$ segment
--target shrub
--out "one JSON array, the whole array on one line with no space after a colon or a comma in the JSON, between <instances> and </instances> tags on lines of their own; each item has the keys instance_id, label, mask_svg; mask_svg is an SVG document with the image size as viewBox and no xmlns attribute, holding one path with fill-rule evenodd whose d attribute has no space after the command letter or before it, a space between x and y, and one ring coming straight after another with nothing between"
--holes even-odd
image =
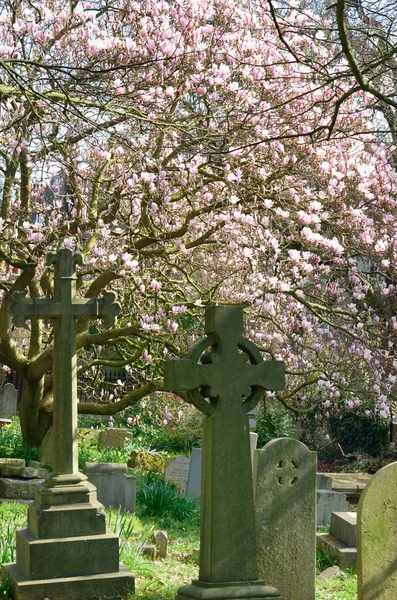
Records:
<instances>
[{"instance_id":1,"label":"shrub","mask_svg":"<svg viewBox=\"0 0 397 600\"><path fill-rule=\"evenodd\" d=\"M179 400L172 394L159 392L146 398L136 405L114 416L113 421L115 426L122 427L127 427L132 431L134 438L142 448L173 453L185 453L190 452L192 448L201 446L201 431L202 415L197 409Z\"/></svg>"},{"instance_id":2,"label":"shrub","mask_svg":"<svg viewBox=\"0 0 397 600\"><path fill-rule=\"evenodd\" d=\"M271 440L280 437L294 437L295 431L295 424L289 413L282 407L278 405L271 405L265 404L263 412L258 413L256 416L256 423L255 430L258 435L258 446L261 447Z\"/></svg>"},{"instance_id":3,"label":"shrub","mask_svg":"<svg viewBox=\"0 0 397 600\"><path fill-rule=\"evenodd\" d=\"M167 517L175 521L183 522L191 519L193 516L198 515L199 507L198 502L186 496L179 495L176 485L166 483L163 481L153 481L155 482L143 485L137 495L138 510L143 515L161 517Z\"/></svg>"},{"instance_id":4,"label":"shrub","mask_svg":"<svg viewBox=\"0 0 397 600\"><path fill-rule=\"evenodd\" d=\"M18 458L25 459L27 463L31 460L39 460L39 451L38 447L28 445L23 440L19 419L18 417L13 417L11 424L0 427L0 456L3 458Z\"/></svg>"},{"instance_id":5,"label":"shrub","mask_svg":"<svg viewBox=\"0 0 397 600\"><path fill-rule=\"evenodd\" d=\"M345 453L355 453L360 452L375 456L381 454L385 448L387 423L375 415L367 415L343 407L338 414L330 414L328 422L328 428L331 438L335 438L341 446Z\"/></svg>"}]
</instances>

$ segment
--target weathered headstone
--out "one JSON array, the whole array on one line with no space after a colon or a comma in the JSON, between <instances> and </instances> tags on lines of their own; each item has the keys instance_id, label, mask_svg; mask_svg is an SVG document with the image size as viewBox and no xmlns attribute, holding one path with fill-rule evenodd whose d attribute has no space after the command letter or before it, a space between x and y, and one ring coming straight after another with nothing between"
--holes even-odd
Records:
<instances>
[{"instance_id":1,"label":"weathered headstone","mask_svg":"<svg viewBox=\"0 0 397 600\"><path fill-rule=\"evenodd\" d=\"M205 330L208 336L193 347L186 359L167 362L165 366L165 389L174 391L187 390L191 402L206 415L203 425L203 473L201 503L200 563L199 579L180 589L177 595L178 600L196 598L226 599L237 598L279 598L280 594L275 588L258 579L253 494L248 415L265 390L284 389L284 363L276 361L264 362L258 349L243 336L243 312L241 307L234 306L206 307Z\"/></svg>"},{"instance_id":2,"label":"weathered headstone","mask_svg":"<svg viewBox=\"0 0 397 600\"><path fill-rule=\"evenodd\" d=\"M397 461L385 466L376 473L364 490L359 501L357 517L357 562L358 600L389 600L397 598Z\"/></svg>"},{"instance_id":3,"label":"weathered headstone","mask_svg":"<svg viewBox=\"0 0 397 600\"><path fill-rule=\"evenodd\" d=\"M254 471L255 505L259 575L277 587L281 593L283 600L315 600L316 548L316 469L317 455L300 442L291 438L280 438L271 441L261 450L255 451Z\"/></svg>"},{"instance_id":4,"label":"weathered headstone","mask_svg":"<svg viewBox=\"0 0 397 600\"><path fill-rule=\"evenodd\" d=\"M201 480L202 458L202 448L193 448L191 453L191 457L186 492L189 497L196 499L200 499L201 495Z\"/></svg>"},{"instance_id":5,"label":"weathered headstone","mask_svg":"<svg viewBox=\"0 0 397 600\"><path fill-rule=\"evenodd\" d=\"M98 463L86 462L84 471L87 476L89 481L96 487L98 500L107 508L117 508L130 513L134 513L136 508L136 478L128 475L128 469L126 464L120 463Z\"/></svg>"},{"instance_id":6,"label":"weathered headstone","mask_svg":"<svg viewBox=\"0 0 397 600\"><path fill-rule=\"evenodd\" d=\"M5 417L11 417L17 415L17 399L18 393L16 389L13 384L7 383L0 391L0 416Z\"/></svg>"},{"instance_id":7,"label":"weathered headstone","mask_svg":"<svg viewBox=\"0 0 397 600\"><path fill-rule=\"evenodd\" d=\"M185 494L186 492L189 473L190 461L190 457L182 455L169 459L165 471L165 483L172 483L176 485L180 494Z\"/></svg>"},{"instance_id":8,"label":"weathered headstone","mask_svg":"<svg viewBox=\"0 0 397 600\"><path fill-rule=\"evenodd\" d=\"M125 443L131 441L133 437L132 432L126 429L118 428L107 428L100 431L99 434L98 442L103 445L111 447L123 449Z\"/></svg>"},{"instance_id":9,"label":"weathered headstone","mask_svg":"<svg viewBox=\"0 0 397 600\"><path fill-rule=\"evenodd\" d=\"M79 600L91 600L108 596L124 596L127 588L133 590L134 578L127 570L119 566L119 537L106 531L104 508L97 500L95 487L87 481L87 477L78 471L77 450L77 380L76 317L81 316L106 319L112 323L119 310L114 294L105 292L102 298L77 298L75 266L82 263L82 255L65 248L47 256L47 265L55 264L54 297L50 299L25 298L26 292L14 292L10 308L16 326L24 326L27 319L54 319L53 384L54 403L53 418L53 472L36 491L36 500L28 509L28 528L17 532L17 562L3 565L3 576L10 579L15 597L22 600L40 600L46 597Z\"/></svg>"}]
</instances>

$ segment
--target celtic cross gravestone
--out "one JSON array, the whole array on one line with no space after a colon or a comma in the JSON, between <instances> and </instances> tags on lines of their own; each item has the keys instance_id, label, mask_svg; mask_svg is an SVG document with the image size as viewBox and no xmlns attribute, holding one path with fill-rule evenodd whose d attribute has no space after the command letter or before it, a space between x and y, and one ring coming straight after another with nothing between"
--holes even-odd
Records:
<instances>
[{"instance_id":1,"label":"celtic cross gravestone","mask_svg":"<svg viewBox=\"0 0 397 600\"><path fill-rule=\"evenodd\" d=\"M104 292L101 298L76 298L76 264L82 264L82 254L64 248L55 253L48 253L47 265L54 265L54 297L50 299L25 298L27 292L14 292L10 308L16 326L24 326L27 319L43 319L54 320L53 369L53 393L54 397L53 422L54 451L52 461L55 470L36 491L35 502L28 508L28 528L17 532L17 545L16 563L3 564L3 576L12 582L14 597L20 600L40 600L45 597L57 600L68 598L75 600L92 600L106 597L123 596L134 588L134 579L131 573L119 564L119 540L117 535L106 531L105 509L97 500L96 489L78 469L77 442L77 375L76 320L79 316L107 319L111 324L120 309L114 293Z\"/></svg>"},{"instance_id":2,"label":"celtic cross gravestone","mask_svg":"<svg viewBox=\"0 0 397 600\"><path fill-rule=\"evenodd\" d=\"M206 307L205 320L205 331L209 335L194 346L185 359L168 361L165 366L165 389L175 391L187 391L193 404L204 413L203 436L203 460L202 471L200 563L199 579L179 590L177 599L207 597L209 592L212 598L280 598L277 590L258 579L252 476L250 449L248 414L259 400L264 390L275 390L284 388L284 363L279 361L264 362L258 349L243 336L243 312L241 307L235 306Z\"/></svg>"}]
</instances>

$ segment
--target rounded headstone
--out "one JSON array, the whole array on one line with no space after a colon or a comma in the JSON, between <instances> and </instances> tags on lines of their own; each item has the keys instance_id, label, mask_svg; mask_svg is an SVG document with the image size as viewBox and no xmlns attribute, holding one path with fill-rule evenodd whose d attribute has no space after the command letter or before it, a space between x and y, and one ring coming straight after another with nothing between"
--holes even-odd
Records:
<instances>
[{"instance_id":1,"label":"rounded headstone","mask_svg":"<svg viewBox=\"0 0 397 600\"><path fill-rule=\"evenodd\" d=\"M358 563L357 567L358 587L358 600L390 600L397 597L397 578L396 574L397 552L397 461L384 467L378 471L364 490L359 501L357 519L357 541Z\"/></svg>"}]
</instances>

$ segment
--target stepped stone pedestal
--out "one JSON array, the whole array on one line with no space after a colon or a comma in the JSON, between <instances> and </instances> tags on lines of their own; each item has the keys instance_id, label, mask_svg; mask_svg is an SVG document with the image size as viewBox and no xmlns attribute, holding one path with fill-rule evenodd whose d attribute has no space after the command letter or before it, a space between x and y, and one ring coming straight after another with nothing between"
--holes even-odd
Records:
<instances>
[{"instance_id":1,"label":"stepped stone pedestal","mask_svg":"<svg viewBox=\"0 0 397 600\"><path fill-rule=\"evenodd\" d=\"M81 476L81 481L72 485L59 485L48 487L54 482L49 479L36 491L36 499L28 510L28 528L17 532L17 546L16 563L3 564L3 577L10 577L13 584L13 597L18 600L43 600L43 598L77 600L91 600L108 597L123 596L126 592L134 590L134 579L131 573L119 564L119 541L117 535L106 531L105 511L103 505L97 501L95 487Z\"/></svg>"}]
</instances>

